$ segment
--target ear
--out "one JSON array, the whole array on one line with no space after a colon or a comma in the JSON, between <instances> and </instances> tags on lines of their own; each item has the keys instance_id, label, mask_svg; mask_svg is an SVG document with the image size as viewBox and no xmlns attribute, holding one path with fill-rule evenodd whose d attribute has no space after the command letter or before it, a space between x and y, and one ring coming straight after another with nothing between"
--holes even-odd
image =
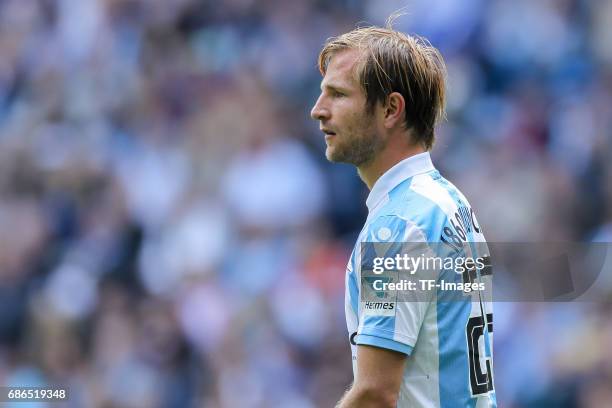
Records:
<instances>
[{"instance_id":1,"label":"ear","mask_svg":"<svg viewBox=\"0 0 612 408\"><path fill-rule=\"evenodd\" d=\"M405 102L404 98L401 94L397 92L392 92L387 98L385 106L384 125L386 128L390 129L404 122L405 118Z\"/></svg>"}]
</instances>

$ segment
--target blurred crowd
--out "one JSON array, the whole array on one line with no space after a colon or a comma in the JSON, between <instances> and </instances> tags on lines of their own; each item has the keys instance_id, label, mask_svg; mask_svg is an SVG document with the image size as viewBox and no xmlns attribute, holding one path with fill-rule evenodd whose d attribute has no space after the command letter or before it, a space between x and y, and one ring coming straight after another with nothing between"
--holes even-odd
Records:
<instances>
[{"instance_id":1,"label":"blurred crowd","mask_svg":"<svg viewBox=\"0 0 612 408\"><path fill-rule=\"evenodd\" d=\"M319 92L318 52L326 39L362 24L383 24L390 13L406 6L394 28L427 37L443 53L449 70L447 119L439 128L432 158L441 172L463 190L478 214L488 241L612 241L612 1L560 0L383 0L223 0L1 0L0 5L0 382L4 385L64 385L70 390L69 407L274 407L307 408L332 406L353 378L344 315L344 269L357 234L365 220L367 191L351 166L327 164L324 157L324 140L308 113ZM499 402L505 407L603 407L612 404L612 323L609 302L559 304L499 303L495 311L495 379Z\"/></svg>"}]
</instances>

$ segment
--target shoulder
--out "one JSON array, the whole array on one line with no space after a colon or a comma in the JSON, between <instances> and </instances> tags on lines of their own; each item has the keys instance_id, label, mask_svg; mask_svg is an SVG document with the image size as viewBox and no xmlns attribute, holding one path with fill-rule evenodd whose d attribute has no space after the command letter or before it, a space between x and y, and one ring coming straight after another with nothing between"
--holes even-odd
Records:
<instances>
[{"instance_id":1,"label":"shoulder","mask_svg":"<svg viewBox=\"0 0 612 408\"><path fill-rule=\"evenodd\" d=\"M416 175L402 182L389 193L389 200L367 224L366 233L367 240L372 242L391 241L417 241L438 242L444 230L449 224L449 220L473 217L473 212L465 196L449 181L440 175L437 169L429 172Z\"/></svg>"},{"instance_id":2,"label":"shoulder","mask_svg":"<svg viewBox=\"0 0 612 408\"><path fill-rule=\"evenodd\" d=\"M404 181L390 192L388 202L380 212L378 223L373 225L388 223L398 225L410 225L422 232L427 241L438 241L440 233L450 216L457 210L458 204L455 199L459 195L455 194L456 188L445 179L436 171L416 175Z\"/></svg>"},{"instance_id":3,"label":"shoulder","mask_svg":"<svg viewBox=\"0 0 612 408\"><path fill-rule=\"evenodd\" d=\"M461 192L449 181L440 175L438 170L417 175L412 178L408 189L408 196L420 204L424 211L441 212L450 217L460 205L467 205L467 201Z\"/></svg>"}]
</instances>

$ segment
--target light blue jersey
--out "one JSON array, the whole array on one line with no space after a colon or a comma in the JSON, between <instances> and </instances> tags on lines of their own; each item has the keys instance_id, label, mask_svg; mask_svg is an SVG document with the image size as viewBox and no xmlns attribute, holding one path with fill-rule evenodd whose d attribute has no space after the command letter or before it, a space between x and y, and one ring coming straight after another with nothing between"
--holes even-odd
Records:
<instances>
[{"instance_id":1,"label":"light blue jersey","mask_svg":"<svg viewBox=\"0 0 612 408\"><path fill-rule=\"evenodd\" d=\"M460 300L448 301L444 291L434 289L426 301L411 302L394 299L372 302L363 299L362 264L362 251L367 242L422 242L437 248L446 248L446 256L459 256L459 248L475 248L471 243L484 244L485 240L474 213L465 197L434 168L428 153L422 153L403 160L385 173L375 184L367 200L369 214L347 266L345 304L346 317L353 358L353 372L357 376L357 345L369 345L397 351L408 355L397 407L496 407L492 365L493 323L491 292L476 291L460 295ZM460 281L462 277L453 272L441 270L435 280ZM491 276L478 275L475 281L490 280Z\"/></svg>"}]
</instances>

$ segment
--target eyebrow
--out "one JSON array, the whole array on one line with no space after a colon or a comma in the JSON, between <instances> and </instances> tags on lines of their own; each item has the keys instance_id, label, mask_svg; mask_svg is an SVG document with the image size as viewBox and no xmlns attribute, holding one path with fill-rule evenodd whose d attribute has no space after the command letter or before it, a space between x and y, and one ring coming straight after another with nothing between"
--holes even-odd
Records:
<instances>
[{"instance_id":1,"label":"eyebrow","mask_svg":"<svg viewBox=\"0 0 612 408\"><path fill-rule=\"evenodd\" d=\"M345 92L349 90L349 88L345 86L339 84L333 83L328 83L324 85L322 82L320 87L322 91L326 88L326 89L331 90L339 91L343 91Z\"/></svg>"}]
</instances>

